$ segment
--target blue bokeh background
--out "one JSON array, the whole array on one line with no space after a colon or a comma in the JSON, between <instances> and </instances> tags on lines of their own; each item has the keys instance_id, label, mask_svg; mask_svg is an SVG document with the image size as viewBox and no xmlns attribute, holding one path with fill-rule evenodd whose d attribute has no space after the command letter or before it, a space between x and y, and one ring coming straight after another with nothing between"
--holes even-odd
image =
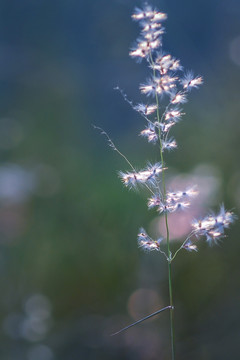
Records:
<instances>
[{"instance_id":1,"label":"blue bokeh background","mask_svg":"<svg viewBox=\"0 0 240 360\"><path fill-rule=\"evenodd\" d=\"M90 1L62 0L1 0L0 5L0 282L0 359L5 360L41 360L118 359L141 360L170 359L168 313L163 314L116 337L109 337L111 333L168 303L167 263L157 254L145 254L137 248L136 235L140 226L150 229L156 213L147 211L145 194L124 190L116 171L128 169L124 160L108 147L104 138L92 127L93 123L105 129L119 148L139 169L149 161L158 161L158 155L155 149L137 136L145 124L113 88L119 85L135 103L144 99L139 95L139 85L150 75L145 63L137 64L127 55L138 34L138 26L130 20L133 9L142 3L131 0L94 0ZM182 66L204 76L204 86L191 94L190 101L184 106L185 118L173 131L180 149L168 155L169 181L178 176L195 176L211 192L201 199L202 215L223 202L237 214L240 208L240 127L239 123L240 105L240 3L236 0L201 0L194 1L156 0L151 3L168 14L164 39L164 49L181 60ZM239 220L219 246L209 248L203 241L197 254L181 253L173 265L177 359L213 360L238 359L240 352L239 344L240 296L239 275Z\"/></svg>"}]
</instances>

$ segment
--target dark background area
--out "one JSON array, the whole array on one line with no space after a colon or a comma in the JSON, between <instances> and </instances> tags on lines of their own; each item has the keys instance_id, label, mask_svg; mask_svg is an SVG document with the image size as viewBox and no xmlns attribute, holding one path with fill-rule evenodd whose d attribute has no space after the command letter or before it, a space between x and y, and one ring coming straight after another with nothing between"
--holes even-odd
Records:
<instances>
[{"instance_id":1,"label":"dark background area","mask_svg":"<svg viewBox=\"0 0 240 360\"><path fill-rule=\"evenodd\" d=\"M92 123L105 129L119 148L140 169L149 161L158 161L158 152L138 136L145 124L113 88L119 85L135 103L143 100L139 93L139 85L150 75L145 63L138 64L127 55L138 34L138 25L131 20L132 9L141 2L130 0L57 1L37 0L1 0L0 5L0 296L0 360L54 360L136 359L141 360L170 359L169 328L169 316L167 312L116 337L109 337L112 332L168 304L167 264L158 253L146 254L137 248L136 236L141 225L151 231L156 214L147 210L145 194L125 190L116 173L129 170L124 160L108 147L105 140L92 126ZM221 202L238 214L240 206L240 124L240 2L236 0L210 0L193 1L162 0L151 3L168 14L164 39L164 49L181 60L183 66L204 77L204 86L190 94L190 100L184 107L184 120L172 130L180 149L167 155L168 181L189 177L199 180L205 195L196 200L195 207L203 217L212 207L216 212ZM219 246L209 247L202 240L198 253L180 253L173 265L177 359L212 360L239 359L240 314L239 220ZM181 243L172 242L173 250Z\"/></svg>"}]
</instances>

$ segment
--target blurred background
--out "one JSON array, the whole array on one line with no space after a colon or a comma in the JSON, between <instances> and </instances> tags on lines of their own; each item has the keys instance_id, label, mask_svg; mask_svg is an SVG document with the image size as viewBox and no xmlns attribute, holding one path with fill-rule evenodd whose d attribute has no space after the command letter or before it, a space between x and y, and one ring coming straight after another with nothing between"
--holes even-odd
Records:
<instances>
[{"instance_id":1,"label":"blurred background","mask_svg":"<svg viewBox=\"0 0 240 360\"><path fill-rule=\"evenodd\" d=\"M167 264L158 253L146 254L138 249L136 239L139 227L143 226L153 236L161 232L162 226L154 211L147 211L146 194L125 190L116 173L129 170L125 161L107 146L106 139L93 129L92 124L104 128L121 151L140 169L149 161L158 161L158 151L137 135L146 125L113 88L120 86L134 103L144 100L139 93L139 84L144 82L149 73L145 63L137 64L127 55L138 34L138 25L132 22L130 17L136 5L141 6L141 2L130 0L57 0L1 0L0 5L0 286L0 360L73 360L118 359L141 360L170 359L169 328L169 314L166 312L116 337L109 337L112 333L132 322L168 304ZM196 0L153 0L152 4L168 14L164 39L164 49L180 60L184 68L204 77L204 86L190 94L189 102L184 106L184 120L172 130L180 149L167 155L169 188L182 189L188 184L198 184L201 195L197 198L189 212L171 220L173 243L174 250L189 229L185 219L204 216L211 208L217 211L221 202L238 214L240 207L240 121L240 2L236 0ZM224 241L217 246L209 248L203 240L198 253L180 253L173 265L177 359L214 360L239 358L240 314L239 221L237 221Z\"/></svg>"}]
</instances>

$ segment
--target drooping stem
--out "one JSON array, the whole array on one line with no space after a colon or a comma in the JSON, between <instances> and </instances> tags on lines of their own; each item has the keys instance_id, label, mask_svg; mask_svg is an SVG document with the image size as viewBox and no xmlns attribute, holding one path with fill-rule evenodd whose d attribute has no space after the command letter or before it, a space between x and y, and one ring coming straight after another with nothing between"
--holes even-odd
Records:
<instances>
[{"instance_id":1,"label":"drooping stem","mask_svg":"<svg viewBox=\"0 0 240 360\"><path fill-rule=\"evenodd\" d=\"M172 360L176 359L175 358L175 345L174 324L173 320L174 310L173 302L172 287L172 274L171 263L172 259L171 258L172 256L170 246L170 236L168 222L168 216L167 211L165 211L165 215L166 237L167 244L168 264L168 276L169 290L170 312L170 324L171 344L171 348ZM158 132L159 142L160 154L161 162L163 167L162 176L163 199L164 203L166 199L166 193L165 174L164 165L163 150L161 136L161 130L160 126L158 126ZM157 118L158 124L160 124L161 120L159 112L159 99L157 93L155 94L157 109ZM155 79L155 72L154 63L151 52L150 55L150 60L153 70L153 76Z\"/></svg>"}]
</instances>

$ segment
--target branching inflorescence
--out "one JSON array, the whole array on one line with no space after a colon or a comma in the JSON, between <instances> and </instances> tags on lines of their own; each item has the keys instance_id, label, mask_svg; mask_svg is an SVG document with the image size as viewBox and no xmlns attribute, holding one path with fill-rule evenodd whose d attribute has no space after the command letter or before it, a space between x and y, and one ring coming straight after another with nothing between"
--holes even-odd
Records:
<instances>
[{"instance_id":1,"label":"branching inflorescence","mask_svg":"<svg viewBox=\"0 0 240 360\"><path fill-rule=\"evenodd\" d=\"M163 238L152 239L142 227L138 235L138 246L147 251L157 251L164 255L168 263L170 305L168 307L170 311L172 360L174 358L174 349L173 306L171 272L171 264L180 250L197 251L197 243L200 238L205 238L210 245L217 243L224 236L224 230L235 220L235 215L230 211L226 211L222 204L219 214L210 214L201 220L192 220L192 231L173 255L170 248L170 230L168 224L168 214L188 208L191 203L191 199L199 193L195 186L181 190L167 191L165 180L165 172L167 168L164 161L164 152L177 149L177 141L169 135L174 125L178 123L183 114L181 106L186 102L190 91L204 83L201 76L194 77L192 72L185 72L179 61L166 52L162 51L162 36L165 30L162 24L167 18L166 14L160 12L146 4L142 9L136 8L132 18L140 23L141 33L135 45L130 52L130 56L139 61L145 60L152 73L146 82L140 85L140 91L147 96L148 102L135 105L127 99L126 95L120 90L126 101L146 120L146 127L139 134L159 149L159 161L155 164L148 164L143 170L137 171L126 158L116 148L106 133L104 133L110 141L110 145L122 155L131 167L131 171L124 173L120 171L119 175L123 183L127 188L146 187L150 193L147 204L149 208L155 208L159 214L163 214L165 219L167 245L163 245ZM160 102L165 104L162 111L160 107Z\"/></svg>"},{"instance_id":2,"label":"branching inflorescence","mask_svg":"<svg viewBox=\"0 0 240 360\"><path fill-rule=\"evenodd\" d=\"M139 21L141 29L141 34L135 45L130 52L130 56L138 60L146 60L148 65L151 70L151 75L145 83L140 85L140 91L148 97L152 97L155 100L150 104L141 104L134 105L129 101L132 108L142 115L146 121L146 127L141 131L140 135L148 140L148 142L159 147L161 161L155 164L150 164L143 170L136 172L119 173L121 179L124 185L131 189L141 185L146 185L151 191L151 196L148 200L148 208L155 208L160 213L168 214L183 209L188 208L192 197L195 197L198 193L195 186L190 188L173 192L166 191L165 178L164 173L167 169L163 163L164 151L177 149L177 143L175 139L169 136L170 131L174 125L178 123L183 114L181 105L187 101L187 97L192 88L197 88L204 82L201 76L194 77L192 72L188 72L184 73L183 68L178 60L162 50L162 36L165 30L162 24L167 18L167 15L154 9L147 4L143 9L136 8L132 17L134 21ZM183 248L190 251L197 250L197 246L192 244L192 239L197 240L201 237L205 237L209 244L214 244L224 236L224 228L228 228L235 218L232 212L226 210L222 205L218 215L210 214L202 220L194 220L192 223L192 231L185 242ZM146 250L160 250L160 245L159 240L152 240L146 233L141 230L138 239L139 245ZM163 97L167 100L167 104L161 114L159 105ZM172 257L171 253L168 259L171 263Z\"/></svg>"}]
</instances>

